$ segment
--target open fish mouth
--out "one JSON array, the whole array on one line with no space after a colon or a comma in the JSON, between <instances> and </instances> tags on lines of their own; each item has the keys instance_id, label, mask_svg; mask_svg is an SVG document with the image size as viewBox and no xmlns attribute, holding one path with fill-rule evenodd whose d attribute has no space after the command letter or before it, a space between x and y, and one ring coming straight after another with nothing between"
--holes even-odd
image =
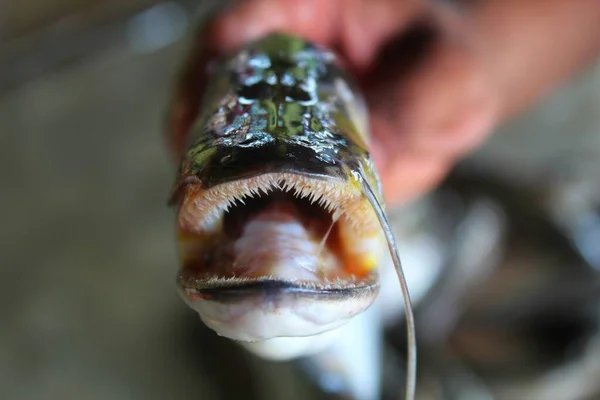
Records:
<instances>
[{"instance_id":1,"label":"open fish mouth","mask_svg":"<svg viewBox=\"0 0 600 400\"><path fill-rule=\"evenodd\" d=\"M205 190L200 184L188 184L184 190L178 216L178 241L181 260L180 287L186 302L199 313L204 322L220 334L236 340L254 341L279 337L310 336L333 329L370 306L379 292L377 266L385 249L385 242L375 214L357 186L345 181L320 178L291 173L267 173L252 177L226 182Z\"/></svg>"}]
</instances>

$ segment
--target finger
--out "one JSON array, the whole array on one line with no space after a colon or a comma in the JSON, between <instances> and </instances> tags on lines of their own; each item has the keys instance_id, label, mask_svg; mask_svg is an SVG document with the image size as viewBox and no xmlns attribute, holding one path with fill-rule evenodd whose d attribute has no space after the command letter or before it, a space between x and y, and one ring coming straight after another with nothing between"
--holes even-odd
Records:
<instances>
[{"instance_id":1,"label":"finger","mask_svg":"<svg viewBox=\"0 0 600 400\"><path fill-rule=\"evenodd\" d=\"M382 177L382 183L384 190L384 198L388 204L404 204L419 198L434 189L445 177L451 169L452 163L440 158L407 153L407 154L399 158L394 168Z\"/></svg>"},{"instance_id":2,"label":"finger","mask_svg":"<svg viewBox=\"0 0 600 400\"><path fill-rule=\"evenodd\" d=\"M469 51L452 42L440 42L432 50L428 60L408 79L399 83L397 90L401 91L404 100L396 104L398 114L389 121L402 121L406 126L406 145L418 151L428 153L436 153L456 157L462 156L479 146L488 135L496 119L497 105L497 95L490 80L485 74L485 69Z\"/></svg>"},{"instance_id":3,"label":"finger","mask_svg":"<svg viewBox=\"0 0 600 400\"><path fill-rule=\"evenodd\" d=\"M381 178L385 199L388 204L402 204L417 198L431 190L443 179L451 168L453 163L453 159L442 156L416 152L408 149L390 152L384 142L374 141L371 147L371 153L376 163ZM373 130L379 132L386 128L378 127L379 120L375 118L372 122Z\"/></svg>"},{"instance_id":4,"label":"finger","mask_svg":"<svg viewBox=\"0 0 600 400\"><path fill-rule=\"evenodd\" d=\"M338 33L340 50L353 66L360 72L368 67L374 59L382 43L392 36L400 33L407 25L411 19L422 12L424 1L420 0L407 0L403 1L393 0L346 0L343 7L339 9L339 24Z\"/></svg>"},{"instance_id":5,"label":"finger","mask_svg":"<svg viewBox=\"0 0 600 400\"><path fill-rule=\"evenodd\" d=\"M430 178L423 176L423 187L439 178L444 165L448 167L456 159L471 151L482 143L498 119L498 109L497 92L482 60L478 57L475 49L465 44L462 38L447 34L424 31L412 38L430 43L422 46L400 41L404 47L395 55L409 53L411 59L420 58L416 64L398 62L388 59L383 61L385 70L375 71L375 79L379 81L368 86L367 94L372 112L374 141L384 144L374 158L383 175L382 179L392 185L405 185L400 179L409 172L398 171L417 164L418 157L424 157L422 175L427 175L427 171L432 171ZM395 70L389 71L389 65L398 65ZM402 191L410 190L411 185L407 185ZM415 159L409 163L403 157ZM440 163L433 162L438 158Z\"/></svg>"},{"instance_id":6,"label":"finger","mask_svg":"<svg viewBox=\"0 0 600 400\"><path fill-rule=\"evenodd\" d=\"M369 64L377 52L378 46L390 36L402 30L413 16L418 14L423 7L424 0L254 0L241 3L214 22L210 34L210 41L222 51L232 51L249 40L255 39L270 32L279 31L296 34L316 43L338 49L343 57L348 60L353 69L362 70Z\"/></svg>"},{"instance_id":7,"label":"finger","mask_svg":"<svg viewBox=\"0 0 600 400\"><path fill-rule=\"evenodd\" d=\"M321 44L330 44L337 29L338 12L343 7L340 0L249 0L240 3L212 23L209 33L209 43L221 52L233 51L245 43L269 33L278 31L299 35L311 41Z\"/></svg>"},{"instance_id":8,"label":"finger","mask_svg":"<svg viewBox=\"0 0 600 400\"><path fill-rule=\"evenodd\" d=\"M400 42L397 54L419 60L408 66L401 59L395 64L399 67L388 71L394 60L384 59L382 68L388 69L384 74L376 71L375 77L379 82L369 85L367 93L374 114L397 129L387 131L392 134L378 139L411 147L421 152L435 152L457 157L463 155L481 143L496 120L498 104L498 92L488 71L475 46L469 46L469 37L463 37L455 31L460 29L443 20L444 26L430 27L412 39L423 43ZM408 53L405 49L412 46Z\"/></svg>"}]
</instances>

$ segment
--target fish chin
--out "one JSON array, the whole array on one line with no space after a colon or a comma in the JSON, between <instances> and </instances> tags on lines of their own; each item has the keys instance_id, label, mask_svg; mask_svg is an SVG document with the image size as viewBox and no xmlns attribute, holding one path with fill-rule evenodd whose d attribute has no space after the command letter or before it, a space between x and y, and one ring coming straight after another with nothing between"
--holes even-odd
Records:
<instances>
[{"instance_id":1,"label":"fish chin","mask_svg":"<svg viewBox=\"0 0 600 400\"><path fill-rule=\"evenodd\" d=\"M253 178L223 183L207 190L188 184L179 210L178 227L181 263L180 280L181 293L188 305L198 312L204 323L222 336L241 341L257 341L277 338L304 337L321 334L335 329L370 306L377 295L379 287L376 265L384 251L385 243L375 215L359 191L346 182L335 182L286 173L261 175Z\"/></svg>"},{"instance_id":2,"label":"fish chin","mask_svg":"<svg viewBox=\"0 0 600 400\"><path fill-rule=\"evenodd\" d=\"M333 342L338 340L344 328L342 327L307 337L279 337L267 340L250 342L240 342L244 348L256 355L265 359L276 361L285 361L294 359L301 356L308 356L317 354L330 347Z\"/></svg>"}]
</instances>

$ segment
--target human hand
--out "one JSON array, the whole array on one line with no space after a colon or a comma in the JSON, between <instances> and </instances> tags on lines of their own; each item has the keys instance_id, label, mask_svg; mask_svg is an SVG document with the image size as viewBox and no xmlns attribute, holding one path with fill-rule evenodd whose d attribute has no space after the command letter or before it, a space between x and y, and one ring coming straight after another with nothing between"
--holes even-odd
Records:
<instances>
[{"instance_id":1,"label":"human hand","mask_svg":"<svg viewBox=\"0 0 600 400\"><path fill-rule=\"evenodd\" d=\"M180 147L196 112L203 81L201 66L212 56L233 51L248 41L274 31L293 33L337 51L362 85L370 110L372 134L371 152L381 176L386 198L391 203L405 202L430 190L446 175L456 161L480 145L502 119L525 107L552 84L566 76L600 49L600 44L576 47L596 29L600 18L584 18L594 3L573 6L559 0L487 0L485 5L459 11L437 2L422 0L249 0L235 5L210 23L191 55L171 113L171 129L174 148ZM546 36L557 21L566 31L566 39L558 39L556 49L548 48ZM561 52L573 55L566 61L553 59ZM522 19L533 14L543 17L537 20ZM506 26L513 28L506 36Z\"/></svg>"}]
</instances>

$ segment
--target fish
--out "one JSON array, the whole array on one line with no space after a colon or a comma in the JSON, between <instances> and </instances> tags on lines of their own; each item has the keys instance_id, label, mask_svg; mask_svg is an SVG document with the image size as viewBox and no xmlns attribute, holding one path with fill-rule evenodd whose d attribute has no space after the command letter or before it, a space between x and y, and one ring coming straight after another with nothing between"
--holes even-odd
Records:
<instances>
[{"instance_id":1,"label":"fish","mask_svg":"<svg viewBox=\"0 0 600 400\"><path fill-rule=\"evenodd\" d=\"M236 52L211 63L206 86L194 120L186 133L186 142L169 202L176 210L175 227L180 266L178 276L179 291L186 304L198 313L202 321L219 335L232 339L261 357L277 360L292 359L321 352L330 345L346 324L369 309L377 298L380 287L379 265L391 261L396 267L405 304L409 346L406 398L413 398L416 364L414 325L408 292L394 238L386 218L381 184L369 151L368 111L357 86L334 52L292 35L273 33L247 44Z\"/></svg>"}]
</instances>

